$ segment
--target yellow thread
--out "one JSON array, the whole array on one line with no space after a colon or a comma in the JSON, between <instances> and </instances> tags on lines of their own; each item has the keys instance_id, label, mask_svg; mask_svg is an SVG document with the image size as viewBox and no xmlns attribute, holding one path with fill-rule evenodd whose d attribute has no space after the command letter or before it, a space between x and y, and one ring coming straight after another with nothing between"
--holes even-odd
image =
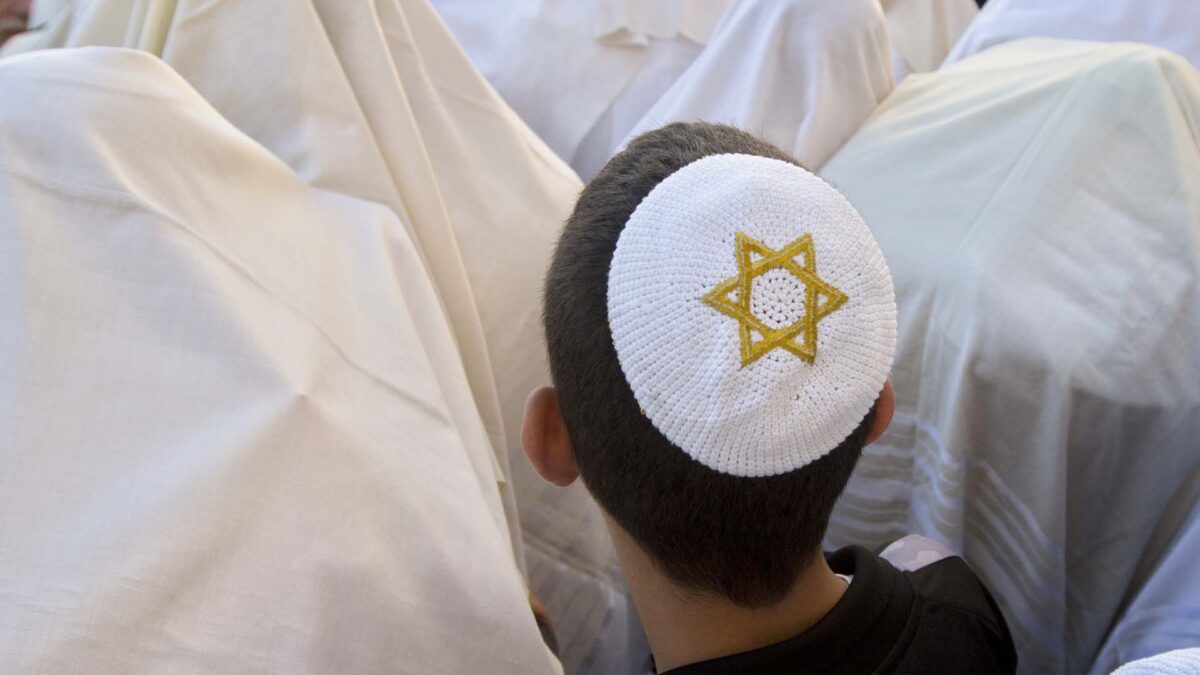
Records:
<instances>
[{"instance_id":1,"label":"yellow thread","mask_svg":"<svg viewBox=\"0 0 1200 675\"><path fill-rule=\"evenodd\" d=\"M817 353L817 325L820 320L837 310L848 300L846 295L817 276L815 249L811 234L805 234L778 251L774 250L740 231L735 233L735 256L738 266L738 274L722 282L699 300L739 322L742 368L750 364L775 348L783 348L810 364L814 363ZM772 330L751 312L751 289L753 279L772 269L785 269L806 285L804 316L792 324L778 330ZM763 337L756 344L752 338L753 331ZM756 262L750 260L753 252L763 257ZM730 300L729 294L737 291L737 301ZM796 257L803 257L803 266L796 265ZM823 304L819 303L822 295L827 299ZM802 336L799 344L793 339Z\"/></svg>"}]
</instances>

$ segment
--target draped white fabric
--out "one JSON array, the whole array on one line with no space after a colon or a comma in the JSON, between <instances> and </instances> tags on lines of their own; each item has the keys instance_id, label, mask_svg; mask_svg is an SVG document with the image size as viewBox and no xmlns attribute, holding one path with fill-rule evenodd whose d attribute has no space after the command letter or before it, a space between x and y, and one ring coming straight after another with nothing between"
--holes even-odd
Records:
<instances>
[{"instance_id":1,"label":"draped white fabric","mask_svg":"<svg viewBox=\"0 0 1200 675\"><path fill-rule=\"evenodd\" d=\"M473 397L498 458L493 470L503 482L501 496L513 533L518 562L527 561L530 585L555 617L563 662L572 672L625 670L644 661L648 651L596 507L580 485L564 491L541 482L521 455L518 436L524 399L532 388L548 382L539 318L541 282L551 247L580 187L577 177L511 111L473 68L426 0L389 0L371 5L328 0L281 3L265 0L211 3L194 0L104 0L67 5L42 30L11 47L25 49L96 44L153 48L235 126L285 162L309 184L381 203L396 212L418 246L449 316ZM514 501L520 502L522 529L516 530Z\"/></svg>"},{"instance_id":2,"label":"draped white fabric","mask_svg":"<svg viewBox=\"0 0 1200 675\"><path fill-rule=\"evenodd\" d=\"M509 542L491 447L419 241L395 212L379 203L313 187L226 120L164 63L139 51L95 48L42 52L0 60L0 365L0 669L9 672L555 672L560 668L541 642Z\"/></svg>"},{"instance_id":3,"label":"draped white fabric","mask_svg":"<svg viewBox=\"0 0 1200 675\"><path fill-rule=\"evenodd\" d=\"M1049 37L1101 41L1120 41L1139 42L1164 48L1178 53L1200 69L1200 3L1192 0L990 0L968 28L944 62L949 65L998 44L1028 37Z\"/></svg>"},{"instance_id":4,"label":"draped white fabric","mask_svg":"<svg viewBox=\"0 0 1200 675\"><path fill-rule=\"evenodd\" d=\"M979 11L975 0L880 0L885 14L888 35L893 49L893 67L897 84L909 73L936 71Z\"/></svg>"},{"instance_id":5,"label":"draped white fabric","mask_svg":"<svg viewBox=\"0 0 1200 675\"><path fill-rule=\"evenodd\" d=\"M381 204L399 216L399 230L377 242L384 249L410 241L428 272L454 332L443 357L466 364L433 368L455 400L454 414L482 416L486 436L479 435L477 421L460 420L485 493L502 483L496 517L515 525L514 495L519 492L525 545L514 528L513 546L519 561L526 554L530 584L554 614L564 662L572 670L621 670L644 660L647 651L596 508L580 485L563 491L540 482L520 454L518 435L523 402L531 388L548 382L539 318L541 280L552 244L580 186L577 178L515 115L476 72L425 0L389 0L369 4L324 0L281 3L265 0L214 3L197 0L57 0L59 11L43 3L45 27L6 46L6 52L63 46L106 45L139 47L157 53L231 123L284 162L309 185Z\"/></svg>"},{"instance_id":6,"label":"draped white fabric","mask_svg":"<svg viewBox=\"0 0 1200 675\"><path fill-rule=\"evenodd\" d=\"M763 135L817 168L856 130L891 88L891 57L883 16L877 0L729 0L650 2L543 0L433 0L482 73L539 135L586 179L593 175L629 136L674 121L706 120L730 123Z\"/></svg>"},{"instance_id":7,"label":"draped white fabric","mask_svg":"<svg viewBox=\"0 0 1200 675\"><path fill-rule=\"evenodd\" d=\"M552 244L580 186L576 178L511 112L472 68L426 0L389 0L372 4L317 0L281 4L265 0L213 3L196 0L97 0L69 5L39 33L18 44L22 48L104 45L142 48L159 54L231 123L273 153L311 185L374 201L393 209L418 244L449 317L476 405L483 418L501 481L506 481L508 448L517 451L523 402L530 389L548 381L539 317L540 282ZM512 518L511 494L505 492L506 504Z\"/></svg>"},{"instance_id":8,"label":"draped white fabric","mask_svg":"<svg viewBox=\"0 0 1200 675\"><path fill-rule=\"evenodd\" d=\"M480 71L528 124L561 157L567 160L585 179L597 172L626 134L667 87L678 79L700 53L730 0L667 0L652 2L549 0L433 0L434 5Z\"/></svg>"},{"instance_id":9,"label":"draped white fabric","mask_svg":"<svg viewBox=\"0 0 1200 675\"><path fill-rule=\"evenodd\" d=\"M707 46L690 68L660 97L630 133L629 138L669 122L702 120L729 124L763 136L814 169L821 167L861 125L892 89L891 54L882 13L876 0L843 0L833 3L816 0L766 0L735 2L720 22Z\"/></svg>"},{"instance_id":10,"label":"draped white fabric","mask_svg":"<svg viewBox=\"0 0 1200 675\"><path fill-rule=\"evenodd\" d=\"M1180 57L1150 47L1034 39L999 46L936 73L910 76L823 172L847 196L874 230L895 279L901 331L893 376L899 409L890 433L866 452L831 522L829 544L886 542L913 531L953 544L988 583L1008 618L1024 669L1035 672L1073 672L1117 665L1112 658L1094 661L1111 629L1123 656L1171 642L1144 629L1122 629L1122 619L1142 610L1179 629L1179 641L1196 640L1196 549L1169 548L1195 510L1200 469L1200 347L1194 338L1200 328L1200 75Z\"/></svg>"}]
</instances>

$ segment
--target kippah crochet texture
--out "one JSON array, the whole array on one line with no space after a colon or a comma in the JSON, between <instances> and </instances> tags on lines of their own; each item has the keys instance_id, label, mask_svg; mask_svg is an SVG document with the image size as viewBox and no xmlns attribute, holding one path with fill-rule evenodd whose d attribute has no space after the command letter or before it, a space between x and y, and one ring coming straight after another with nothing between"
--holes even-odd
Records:
<instances>
[{"instance_id":1,"label":"kippah crochet texture","mask_svg":"<svg viewBox=\"0 0 1200 675\"><path fill-rule=\"evenodd\" d=\"M880 249L860 216L843 196L818 177L791 163L757 156L724 153L695 161L662 180L637 207L619 237L608 279L608 318L620 365L639 404L655 427L673 444L704 465L719 472L748 477L774 475L801 468L835 449L862 421L881 391L891 366L896 340L896 311L892 281Z\"/></svg>"}]
</instances>

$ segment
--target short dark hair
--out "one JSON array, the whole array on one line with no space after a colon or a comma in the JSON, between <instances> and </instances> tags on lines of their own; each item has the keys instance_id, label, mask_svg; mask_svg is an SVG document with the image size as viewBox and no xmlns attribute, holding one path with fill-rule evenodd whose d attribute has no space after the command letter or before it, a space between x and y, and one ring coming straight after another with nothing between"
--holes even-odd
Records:
<instances>
[{"instance_id":1,"label":"short dark hair","mask_svg":"<svg viewBox=\"0 0 1200 675\"><path fill-rule=\"evenodd\" d=\"M803 468L771 477L748 478L722 474L696 462L666 439L641 411L618 362L607 318L607 284L610 265L619 235L638 204L660 181L689 163L709 155L725 153L753 154L800 164L774 145L733 127L703 123L676 123L637 137L586 185L560 238L546 280L543 318L553 379L583 482L605 511L631 535L669 578L689 589L715 593L745 607L762 607L781 600L817 553L833 507L858 460L874 412L837 448Z\"/></svg>"}]
</instances>

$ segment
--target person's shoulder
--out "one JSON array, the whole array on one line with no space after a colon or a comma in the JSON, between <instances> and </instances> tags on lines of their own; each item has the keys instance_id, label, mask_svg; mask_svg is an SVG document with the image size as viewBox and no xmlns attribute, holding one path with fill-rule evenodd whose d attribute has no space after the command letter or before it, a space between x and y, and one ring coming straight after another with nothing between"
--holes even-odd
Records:
<instances>
[{"instance_id":1,"label":"person's shoulder","mask_svg":"<svg viewBox=\"0 0 1200 675\"><path fill-rule=\"evenodd\" d=\"M954 606L966 612L977 614L985 618L996 617L1003 621L988 590L963 559L946 545L920 535L910 535L897 540L879 553L879 557L906 575L912 585L915 593L926 601Z\"/></svg>"},{"instance_id":2,"label":"person's shoulder","mask_svg":"<svg viewBox=\"0 0 1200 675\"><path fill-rule=\"evenodd\" d=\"M902 662L902 670L928 672L958 671L963 672L1014 672L1016 665L1015 648L1002 612L985 585L964 560L942 545L920 537L909 537L885 549L881 557L899 569L910 582L915 598L911 641Z\"/></svg>"},{"instance_id":3,"label":"person's shoulder","mask_svg":"<svg viewBox=\"0 0 1200 675\"><path fill-rule=\"evenodd\" d=\"M1004 623L1003 615L988 589L963 558L956 555L948 555L917 567L900 568L911 583L915 593L925 603L939 605L973 615L985 622L995 624L997 628L1002 628Z\"/></svg>"}]
</instances>

